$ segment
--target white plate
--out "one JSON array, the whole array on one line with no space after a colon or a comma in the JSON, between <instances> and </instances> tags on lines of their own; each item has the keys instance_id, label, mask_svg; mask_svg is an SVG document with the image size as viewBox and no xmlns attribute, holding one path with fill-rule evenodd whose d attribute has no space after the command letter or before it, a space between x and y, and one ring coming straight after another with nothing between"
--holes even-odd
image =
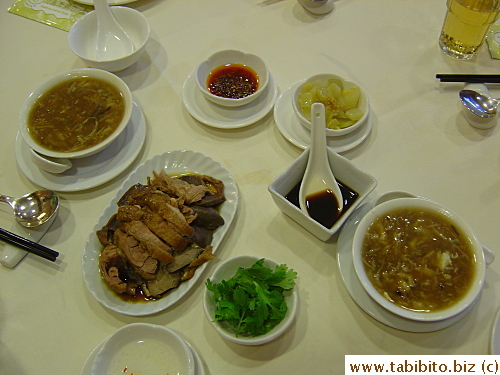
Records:
<instances>
[{"instance_id":1,"label":"white plate","mask_svg":"<svg viewBox=\"0 0 500 375\"><path fill-rule=\"evenodd\" d=\"M137 1L138 0L108 0L108 4L111 5L120 5L129 3ZM93 0L73 0L79 3L93 6L94 4Z\"/></svg>"},{"instance_id":2,"label":"white plate","mask_svg":"<svg viewBox=\"0 0 500 375\"><path fill-rule=\"evenodd\" d=\"M81 370L80 375L91 375L92 371L92 367L94 362L97 355L112 335L110 335L100 342L91 352L85 361L83 365ZM206 375L203 363L199 355L188 342L184 340L188 346L192 353L194 360L195 371L195 375Z\"/></svg>"},{"instance_id":3,"label":"white plate","mask_svg":"<svg viewBox=\"0 0 500 375\"><path fill-rule=\"evenodd\" d=\"M15 150L18 166L28 179L39 186L56 191L62 192L79 191L95 187L111 180L131 165L139 153L145 141L146 129L146 121L140 108L134 103L131 118L124 132L105 149L92 156L72 160L73 167L61 174L54 174L41 169L32 163L30 149L18 132L16 139Z\"/></svg>"},{"instance_id":4,"label":"white plate","mask_svg":"<svg viewBox=\"0 0 500 375\"><path fill-rule=\"evenodd\" d=\"M490 346L491 355L500 355L500 309L499 309L495 317L495 319L493 323L493 330L492 330Z\"/></svg>"},{"instance_id":5,"label":"white plate","mask_svg":"<svg viewBox=\"0 0 500 375\"><path fill-rule=\"evenodd\" d=\"M226 107L215 104L203 96L196 84L195 79L195 73L193 70L183 84L183 103L190 114L198 121L206 125L218 128L227 129L241 128L252 124L260 120L270 112L274 105L279 93L279 90L272 74L269 74L269 82L265 92L264 92L256 99L250 103L242 106L234 107Z\"/></svg>"},{"instance_id":6,"label":"white plate","mask_svg":"<svg viewBox=\"0 0 500 375\"><path fill-rule=\"evenodd\" d=\"M280 132L289 142L302 149L306 149L309 146L311 137L310 132L306 127L301 124L299 119L296 115L293 108L292 102L295 89L306 80L301 80L293 84L280 94L276 102L274 109L274 118ZM333 150L338 153L347 151L357 146L367 138L373 126L373 114L371 109L366 124L348 134L341 136L332 137L327 137L327 145Z\"/></svg>"},{"instance_id":7,"label":"white plate","mask_svg":"<svg viewBox=\"0 0 500 375\"><path fill-rule=\"evenodd\" d=\"M372 208L374 201L370 201L356 209L345 224L339 236L337 246L337 258L341 276L345 286L352 299L356 302L361 309L378 321L386 325L403 331L414 332L431 332L440 330L449 327L457 322L470 312L477 300L466 310L454 317L442 321L432 322L422 322L405 319L394 314L385 309L372 299L364 289L355 272L352 256L352 245L354 233L359 222L370 209Z\"/></svg>"},{"instance_id":8,"label":"white plate","mask_svg":"<svg viewBox=\"0 0 500 375\"><path fill-rule=\"evenodd\" d=\"M147 184L147 177L152 177L152 171L158 171L165 169L167 173L189 173L205 174L220 180L224 183L224 191L226 200L220 207L219 213L223 217L225 224L214 232L212 244L214 254L229 228L236 212L238 200L238 193L235 181L230 173L223 165L211 158L201 153L183 150L167 151L146 161L137 167L125 180L108 206L103 209L103 213L89 235L83 251L82 262L83 278L91 294L104 306L116 312L132 316L141 316L153 314L162 311L179 301L194 286L206 267L206 263L199 267L193 278L180 284L180 286L159 299L145 303L137 303L127 302L121 299L105 285L100 273L98 263L102 247L96 235L96 231L100 230L117 210L117 202L130 187L137 183Z\"/></svg>"}]
</instances>

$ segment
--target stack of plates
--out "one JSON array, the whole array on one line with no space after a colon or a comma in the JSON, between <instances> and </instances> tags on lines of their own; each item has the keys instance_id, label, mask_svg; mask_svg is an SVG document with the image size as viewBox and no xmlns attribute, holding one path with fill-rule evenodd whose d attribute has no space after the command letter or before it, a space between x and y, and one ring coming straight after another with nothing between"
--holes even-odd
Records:
<instances>
[{"instance_id":1,"label":"stack of plates","mask_svg":"<svg viewBox=\"0 0 500 375\"><path fill-rule=\"evenodd\" d=\"M203 364L199 356L189 343L173 330L162 326L144 323L133 323L121 328L97 345L87 358L81 371L81 375L93 375L113 373L168 373L175 374L179 373L193 375L205 375Z\"/></svg>"}]
</instances>

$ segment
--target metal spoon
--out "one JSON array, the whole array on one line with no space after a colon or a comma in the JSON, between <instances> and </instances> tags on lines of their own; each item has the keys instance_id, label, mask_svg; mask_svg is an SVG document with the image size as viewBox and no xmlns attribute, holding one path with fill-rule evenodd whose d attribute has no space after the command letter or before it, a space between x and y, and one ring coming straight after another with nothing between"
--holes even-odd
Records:
<instances>
[{"instance_id":1,"label":"metal spoon","mask_svg":"<svg viewBox=\"0 0 500 375\"><path fill-rule=\"evenodd\" d=\"M333 174L329 163L327 151L326 135L325 109L323 103L313 103L311 110L311 143L309 149L309 157L304 176L299 191L299 202L301 210L309 215L307 200L310 195L327 191L332 193L336 199L339 207L338 215L342 212L343 206L343 200L341 192L337 182Z\"/></svg>"},{"instance_id":2,"label":"metal spoon","mask_svg":"<svg viewBox=\"0 0 500 375\"><path fill-rule=\"evenodd\" d=\"M482 118L492 118L496 116L497 112L497 108L500 104L500 99L493 98L487 94L472 90L465 89L460 91L459 95L464 105L473 113L478 116Z\"/></svg>"},{"instance_id":3,"label":"metal spoon","mask_svg":"<svg viewBox=\"0 0 500 375\"><path fill-rule=\"evenodd\" d=\"M97 49L98 57L103 60L111 60L125 56L133 52L133 44L128 35L116 20L112 13L107 0L94 0L94 5L97 17Z\"/></svg>"},{"instance_id":4,"label":"metal spoon","mask_svg":"<svg viewBox=\"0 0 500 375\"><path fill-rule=\"evenodd\" d=\"M41 225L49 220L56 212L59 206L59 198L57 194L49 190L41 190L23 196L19 198L15 198L0 194L0 202L8 203L14 211L15 218L19 224L25 227L35 227Z\"/></svg>"}]
</instances>

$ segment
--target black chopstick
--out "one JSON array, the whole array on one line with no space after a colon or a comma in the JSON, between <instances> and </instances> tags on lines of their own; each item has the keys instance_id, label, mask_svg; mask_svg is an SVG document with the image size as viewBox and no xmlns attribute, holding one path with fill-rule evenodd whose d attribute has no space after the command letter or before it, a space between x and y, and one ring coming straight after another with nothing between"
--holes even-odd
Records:
<instances>
[{"instance_id":1,"label":"black chopstick","mask_svg":"<svg viewBox=\"0 0 500 375\"><path fill-rule=\"evenodd\" d=\"M436 78L443 82L457 82L478 83L500 83L500 74L436 74Z\"/></svg>"},{"instance_id":2,"label":"black chopstick","mask_svg":"<svg viewBox=\"0 0 500 375\"><path fill-rule=\"evenodd\" d=\"M4 241L20 248L24 250L54 262L59 254L58 252L37 243L15 234L8 231L0 227L0 240Z\"/></svg>"}]
</instances>

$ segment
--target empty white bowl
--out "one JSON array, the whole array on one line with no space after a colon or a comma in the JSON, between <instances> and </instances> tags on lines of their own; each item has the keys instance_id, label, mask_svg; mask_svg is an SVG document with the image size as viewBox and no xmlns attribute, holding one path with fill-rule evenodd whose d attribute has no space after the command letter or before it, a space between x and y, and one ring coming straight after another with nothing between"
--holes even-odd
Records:
<instances>
[{"instance_id":1,"label":"empty white bowl","mask_svg":"<svg viewBox=\"0 0 500 375\"><path fill-rule=\"evenodd\" d=\"M120 71L129 67L133 64L138 61L144 51L150 35L150 28L149 23L145 16L140 12L132 8L126 7L112 6L111 10L117 21L127 34L133 43L134 49L132 53L110 60L103 60L98 58L96 44L97 32L97 19L95 11L92 11L79 18L73 25L68 34L68 39L69 45L72 51L85 62L87 66L106 70L112 72Z\"/></svg>"},{"instance_id":2,"label":"empty white bowl","mask_svg":"<svg viewBox=\"0 0 500 375\"><path fill-rule=\"evenodd\" d=\"M485 271L485 261L483 249L469 225L458 215L440 204L424 198L414 197L416 198L399 198L386 201L374 207L362 218L357 227L355 232L352 247L354 267L358 278L366 291L376 302L389 311L401 317L412 320L427 322L438 321L447 319L457 315L472 305L480 294L484 283ZM419 311L412 310L401 307L390 301L377 291L367 276L362 258L362 247L367 229L376 219L393 210L394 209L410 207L432 211L437 213L447 218L458 231L463 234L469 243L474 255L476 261L474 274L470 288L459 301L447 308L431 312Z\"/></svg>"},{"instance_id":3,"label":"empty white bowl","mask_svg":"<svg viewBox=\"0 0 500 375\"><path fill-rule=\"evenodd\" d=\"M327 80L332 78L341 80L344 84L344 88L347 89L354 87L359 87L360 91L360 96L357 107L358 108L363 111L363 116L354 124L345 128L339 129L335 129L327 128L326 131L327 136L341 136L349 133L357 129L366 123L367 121L370 109L369 100L366 94L359 84L353 82L335 74L325 73L321 74L318 74L306 79L299 85L297 87L294 93L292 107L293 105L294 110L302 125L311 130L311 122L302 112L297 102L298 95L301 91L304 84L310 82L326 82Z\"/></svg>"},{"instance_id":4,"label":"empty white bowl","mask_svg":"<svg viewBox=\"0 0 500 375\"><path fill-rule=\"evenodd\" d=\"M296 315L298 303L297 284L293 289L284 291L284 295L287 306L287 311L284 319L268 333L263 335L252 337L236 336L233 329L222 322L214 321L216 306L212 298L213 294L205 286L204 299L204 306L205 314L210 323L220 336L227 340L237 344L253 346L267 343L274 340L283 334L289 327L293 321ZM215 270L210 279L213 283L219 283L220 281L229 279L234 276L239 268L246 268L251 267L254 263L260 259L265 258L263 265L273 270L281 264L265 257L260 257L244 255L232 258L220 264Z\"/></svg>"},{"instance_id":5,"label":"empty white bowl","mask_svg":"<svg viewBox=\"0 0 500 375\"><path fill-rule=\"evenodd\" d=\"M267 86L269 79L269 73L266 63L258 56L237 50L228 49L217 52L198 65L195 74L196 78L195 80L199 89L208 100L218 105L232 107L245 105L250 103L260 96ZM237 64L245 66L251 69L257 74L259 82L257 89L253 94L240 98L229 98L215 95L210 92L207 86L207 80L214 69L224 66L229 64Z\"/></svg>"},{"instance_id":6,"label":"empty white bowl","mask_svg":"<svg viewBox=\"0 0 500 375\"><path fill-rule=\"evenodd\" d=\"M129 88L126 83L114 74L104 70L89 68L84 68L80 69L73 69L59 73L47 79L34 89L22 105L19 122L19 127L21 135L30 148L34 150L39 154L53 158L65 159L80 158L92 155L100 151L106 147L118 137L126 127L130 119L133 106L132 95ZM125 106L125 111L122 119L120 123L113 133L99 143L89 148L83 150L72 152L56 152L43 147L33 140L28 130L28 119L32 107L39 97L48 90L63 82L78 77L92 77L106 81L117 88L121 94L123 98Z\"/></svg>"},{"instance_id":7,"label":"empty white bowl","mask_svg":"<svg viewBox=\"0 0 500 375\"><path fill-rule=\"evenodd\" d=\"M188 344L180 335L168 328L162 326L145 323L132 323L121 328L111 335L97 354L92 367L92 375L127 373L164 374L178 374L195 375L196 371L193 354Z\"/></svg>"},{"instance_id":8,"label":"empty white bowl","mask_svg":"<svg viewBox=\"0 0 500 375\"><path fill-rule=\"evenodd\" d=\"M358 193L358 197L353 203L340 217L332 228L327 228L312 218L289 200L286 197L290 192L303 178L307 163L309 154L309 149L307 149L282 173L274 179L268 187L274 201L280 210L314 235L323 241L329 240L341 227L351 214L370 193L376 187L377 182L373 176L357 167L349 160L328 148L328 156L331 168L337 180L346 185L351 189Z\"/></svg>"}]
</instances>

